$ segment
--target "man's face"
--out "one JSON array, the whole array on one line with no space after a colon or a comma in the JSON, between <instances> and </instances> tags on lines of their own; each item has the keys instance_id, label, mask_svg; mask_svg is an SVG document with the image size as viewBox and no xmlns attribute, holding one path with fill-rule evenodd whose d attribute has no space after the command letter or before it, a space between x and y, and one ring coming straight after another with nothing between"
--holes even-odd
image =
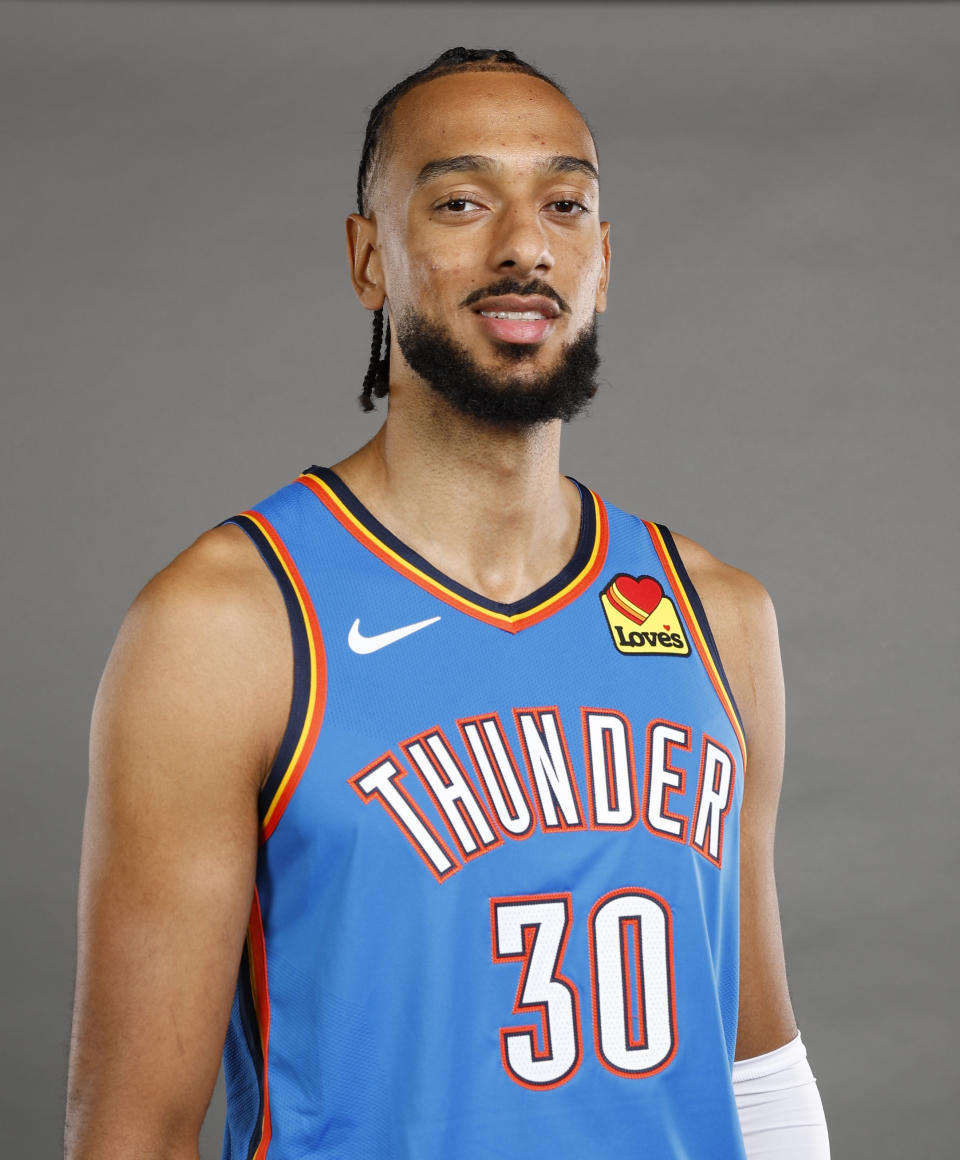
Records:
<instances>
[{"instance_id":1,"label":"man's face","mask_svg":"<svg viewBox=\"0 0 960 1160\"><path fill-rule=\"evenodd\" d=\"M524 74L465 72L431 80L405 95L394 110L382 174L372 190L370 212L376 227L376 247L369 267L385 293L407 364L431 382L430 367L442 366L454 353L486 382L509 392L538 391L556 375L592 373L590 348L595 336L595 313L605 308L609 258L608 225L599 221L595 150L590 133L576 109L550 85Z\"/></svg>"}]
</instances>

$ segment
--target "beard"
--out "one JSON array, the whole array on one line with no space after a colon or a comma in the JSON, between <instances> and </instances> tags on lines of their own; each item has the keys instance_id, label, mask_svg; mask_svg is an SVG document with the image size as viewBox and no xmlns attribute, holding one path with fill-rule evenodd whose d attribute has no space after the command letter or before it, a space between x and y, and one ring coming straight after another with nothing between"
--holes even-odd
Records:
<instances>
[{"instance_id":1,"label":"beard","mask_svg":"<svg viewBox=\"0 0 960 1160\"><path fill-rule=\"evenodd\" d=\"M597 315L570 343L563 345L557 367L532 377L514 374L509 366L535 358L538 348L533 344L498 343L497 351L504 368L485 371L462 344L455 343L443 328L413 311L395 320L396 341L409 366L455 409L468 416L494 426L524 428L558 419L568 421L585 409L597 391L595 376L599 364Z\"/></svg>"}]
</instances>

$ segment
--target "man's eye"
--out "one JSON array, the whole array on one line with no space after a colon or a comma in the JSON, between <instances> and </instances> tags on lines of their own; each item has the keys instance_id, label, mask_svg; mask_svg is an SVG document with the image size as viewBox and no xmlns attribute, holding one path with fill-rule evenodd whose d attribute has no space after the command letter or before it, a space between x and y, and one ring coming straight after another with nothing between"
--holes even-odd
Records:
<instances>
[{"instance_id":1,"label":"man's eye","mask_svg":"<svg viewBox=\"0 0 960 1160\"><path fill-rule=\"evenodd\" d=\"M589 212L586 206L572 199L562 199L552 203L553 208L563 215L572 216L579 216Z\"/></svg>"},{"instance_id":2,"label":"man's eye","mask_svg":"<svg viewBox=\"0 0 960 1160\"><path fill-rule=\"evenodd\" d=\"M452 198L441 204L438 208L442 210L447 210L454 213L461 213L467 211L468 208L477 208L477 203L467 198Z\"/></svg>"}]
</instances>

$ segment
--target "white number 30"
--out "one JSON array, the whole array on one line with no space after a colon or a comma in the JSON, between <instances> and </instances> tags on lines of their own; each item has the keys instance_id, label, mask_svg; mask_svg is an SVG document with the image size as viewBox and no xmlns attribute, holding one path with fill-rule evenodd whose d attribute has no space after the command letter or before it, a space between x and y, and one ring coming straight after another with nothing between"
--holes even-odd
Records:
<instances>
[{"instance_id":1,"label":"white number 30","mask_svg":"<svg viewBox=\"0 0 960 1160\"><path fill-rule=\"evenodd\" d=\"M659 1071L675 1057L676 1041L671 912L663 898L642 888L622 888L601 897L589 915L589 942L595 1051L602 1065L620 1075L634 1079ZM500 1030L501 1056L506 1073L517 1083L538 1090L559 1086L574 1074L582 1059L579 996L575 984L560 972L573 917L570 893L491 898L492 960L522 964L513 1012L530 1021Z\"/></svg>"}]
</instances>

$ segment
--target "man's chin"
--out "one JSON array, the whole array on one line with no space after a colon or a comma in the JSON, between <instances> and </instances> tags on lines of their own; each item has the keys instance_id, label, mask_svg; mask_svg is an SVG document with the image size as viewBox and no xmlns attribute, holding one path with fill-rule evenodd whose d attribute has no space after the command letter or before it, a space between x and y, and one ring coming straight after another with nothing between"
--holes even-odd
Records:
<instances>
[{"instance_id":1,"label":"man's chin","mask_svg":"<svg viewBox=\"0 0 960 1160\"><path fill-rule=\"evenodd\" d=\"M585 408L596 392L595 373L599 364L596 319L571 343L563 346L548 366L542 364L547 351L542 343L497 343L494 366L485 366L478 362L467 348L454 342L443 329L417 315L396 320L396 340L409 366L456 410L490 425L515 427L535 425L557 419L569 420Z\"/></svg>"},{"instance_id":2,"label":"man's chin","mask_svg":"<svg viewBox=\"0 0 960 1160\"><path fill-rule=\"evenodd\" d=\"M547 356L542 343L498 343L495 347L495 355L500 363L505 362L512 364L526 364L530 369L531 375L550 373L554 370L560 356L554 358L552 366L547 365Z\"/></svg>"}]
</instances>

